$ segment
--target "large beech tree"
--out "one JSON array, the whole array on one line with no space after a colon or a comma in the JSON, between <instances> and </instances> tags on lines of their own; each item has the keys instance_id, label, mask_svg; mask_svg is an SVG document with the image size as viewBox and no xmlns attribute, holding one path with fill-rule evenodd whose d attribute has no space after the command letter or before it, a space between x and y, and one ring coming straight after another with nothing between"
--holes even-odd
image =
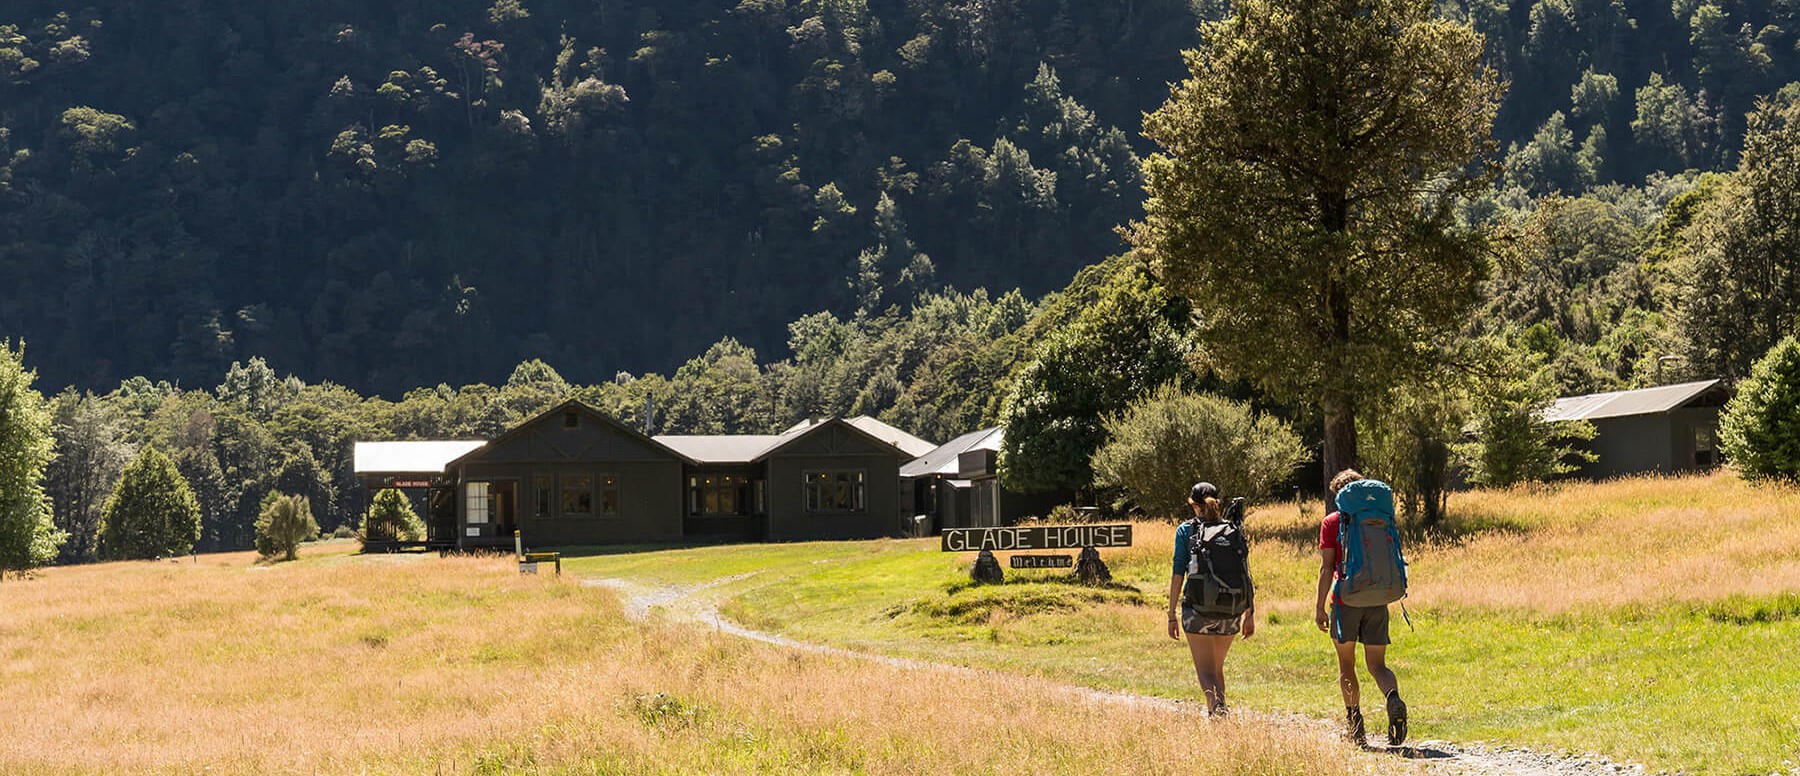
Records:
<instances>
[{"instance_id":1,"label":"large beech tree","mask_svg":"<svg viewBox=\"0 0 1800 776\"><path fill-rule=\"evenodd\" d=\"M1243 0L1226 19L1201 25L1202 45L1184 53L1190 75L1146 121L1145 133L1163 149L1146 161L1146 218L1125 230L1134 247L1148 254L1172 290L1194 299L1200 339L1210 363L1289 401L1316 403L1325 418L1325 474L1356 464L1356 412L1378 401L1385 387L1441 359L1441 341L1464 324L1488 269L1484 235L1457 228L1452 206L1488 186L1493 176L1491 126L1504 88L1495 72L1482 63L1483 38L1465 26L1432 17L1430 0Z\"/></svg>"},{"instance_id":2,"label":"large beech tree","mask_svg":"<svg viewBox=\"0 0 1800 776\"><path fill-rule=\"evenodd\" d=\"M23 367L23 342L15 347L11 341L0 341L0 580L8 572L22 571L52 561L67 535L54 526L50 501L43 488L45 470L54 453L51 435L51 420L44 398L32 388L36 373Z\"/></svg>"}]
</instances>

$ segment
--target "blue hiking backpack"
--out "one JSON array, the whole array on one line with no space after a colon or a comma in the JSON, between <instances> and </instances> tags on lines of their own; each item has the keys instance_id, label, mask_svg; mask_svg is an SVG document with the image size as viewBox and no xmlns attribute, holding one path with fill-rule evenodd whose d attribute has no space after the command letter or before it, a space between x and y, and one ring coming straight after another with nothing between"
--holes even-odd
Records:
<instances>
[{"instance_id":1,"label":"blue hiking backpack","mask_svg":"<svg viewBox=\"0 0 1800 776\"><path fill-rule=\"evenodd\" d=\"M1336 594L1345 605L1360 607L1382 606L1398 601L1406 595L1407 581L1406 565L1396 524L1392 490L1379 480L1363 479L1346 484L1336 495L1339 516L1338 538L1343 554L1342 562L1343 578L1335 582Z\"/></svg>"}]
</instances>

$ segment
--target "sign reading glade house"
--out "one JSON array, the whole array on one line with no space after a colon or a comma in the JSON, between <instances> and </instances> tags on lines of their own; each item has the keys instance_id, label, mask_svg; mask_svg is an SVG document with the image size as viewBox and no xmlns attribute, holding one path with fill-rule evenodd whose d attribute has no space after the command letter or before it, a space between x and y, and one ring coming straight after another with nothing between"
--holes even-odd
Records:
<instances>
[{"instance_id":1,"label":"sign reading glade house","mask_svg":"<svg viewBox=\"0 0 1800 776\"><path fill-rule=\"evenodd\" d=\"M1082 525L945 529L941 534L941 550L946 552L1071 550L1090 547L1099 548L1126 547L1132 545L1132 526L1128 524Z\"/></svg>"},{"instance_id":2,"label":"sign reading glade house","mask_svg":"<svg viewBox=\"0 0 1800 776\"><path fill-rule=\"evenodd\" d=\"M1110 580L1110 573L1099 556L1097 548L1129 547L1132 542L1132 527L1129 523L1128 524L1080 525L945 529L941 534L941 550L945 552L979 552L977 559L971 570L971 577L978 583L1002 581L1003 574L993 552L1007 552L1081 549L1080 560L1073 563L1078 578L1086 584L1104 584ZM1012 557L1012 568L1066 568L1069 564L1068 556L1016 556Z\"/></svg>"}]
</instances>

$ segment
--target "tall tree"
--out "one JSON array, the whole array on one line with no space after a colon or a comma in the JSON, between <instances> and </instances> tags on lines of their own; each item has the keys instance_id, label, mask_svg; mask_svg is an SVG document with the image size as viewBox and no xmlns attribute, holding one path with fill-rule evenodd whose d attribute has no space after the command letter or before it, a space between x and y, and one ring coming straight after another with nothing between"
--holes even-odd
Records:
<instances>
[{"instance_id":1,"label":"tall tree","mask_svg":"<svg viewBox=\"0 0 1800 776\"><path fill-rule=\"evenodd\" d=\"M1482 37L1463 25L1433 18L1430 0L1244 0L1227 19L1202 25L1200 48L1184 52L1191 76L1173 88L1169 101L1147 117L1145 133L1164 149L1146 161L1146 218L1126 232L1134 246L1152 258L1172 290L1194 300L1203 348L1222 372L1249 379L1281 400L1317 403L1323 415L1325 474L1355 464L1357 407L1400 376L1418 373L1441 357L1435 341L1454 332L1473 303L1488 267L1483 234L1457 228L1452 206L1485 188L1493 178L1491 128L1503 88L1497 74L1482 62Z\"/></svg>"},{"instance_id":2,"label":"tall tree","mask_svg":"<svg viewBox=\"0 0 1800 776\"><path fill-rule=\"evenodd\" d=\"M142 559L188 554L200 535L199 506L188 484L168 457L154 447L146 447L124 471L118 487L105 506L101 531L100 554L105 559Z\"/></svg>"},{"instance_id":3,"label":"tall tree","mask_svg":"<svg viewBox=\"0 0 1800 776\"><path fill-rule=\"evenodd\" d=\"M59 555L59 563L87 562L95 560L102 507L133 453L133 448L125 439L125 421L117 406L103 399L69 389L55 397L51 404L57 455L47 469L47 487L53 502L57 526L69 535Z\"/></svg>"},{"instance_id":4,"label":"tall tree","mask_svg":"<svg viewBox=\"0 0 1800 776\"><path fill-rule=\"evenodd\" d=\"M0 340L0 577L47 563L54 558L66 535L54 526L50 501L42 487L46 468L53 455L51 419L42 395L31 388L37 374L23 367L24 345Z\"/></svg>"}]
</instances>

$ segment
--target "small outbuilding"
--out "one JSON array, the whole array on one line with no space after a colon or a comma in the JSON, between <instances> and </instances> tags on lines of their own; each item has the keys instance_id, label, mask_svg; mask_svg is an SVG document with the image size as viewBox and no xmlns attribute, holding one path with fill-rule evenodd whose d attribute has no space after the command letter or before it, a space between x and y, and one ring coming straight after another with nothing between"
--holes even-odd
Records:
<instances>
[{"instance_id":1,"label":"small outbuilding","mask_svg":"<svg viewBox=\"0 0 1800 776\"><path fill-rule=\"evenodd\" d=\"M1561 398L1544 413L1545 421L1589 421L1597 433L1585 447L1597 456L1595 461L1582 465L1572 476L1595 479L1654 472L1671 473L1711 470L1720 464L1717 432L1720 412L1730 394L1720 380L1708 380L1656 387Z\"/></svg>"},{"instance_id":2,"label":"small outbuilding","mask_svg":"<svg viewBox=\"0 0 1800 776\"><path fill-rule=\"evenodd\" d=\"M1071 503L1075 494L1064 492L1020 493L1003 487L998 477L997 461L1004 439L1004 428L994 427L965 434L911 461L900 469L904 490L910 490L909 502L915 517L915 533L923 535L949 528L1009 526L1028 516L1043 516L1054 505Z\"/></svg>"}]
</instances>

